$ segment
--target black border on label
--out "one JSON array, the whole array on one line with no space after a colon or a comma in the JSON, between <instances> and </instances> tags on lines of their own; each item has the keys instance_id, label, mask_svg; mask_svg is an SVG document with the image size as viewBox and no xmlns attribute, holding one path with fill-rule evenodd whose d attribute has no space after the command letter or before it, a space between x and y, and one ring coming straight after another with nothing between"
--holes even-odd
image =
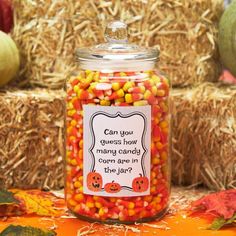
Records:
<instances>
[{"instance_id":1,"label":"black border on label","mask_svg":"<svg viewBox=\"0 0 236 236\"><path fill-rule=\"evenodd\" d=\"M106 112L100 111L93 114L90 119L89 125L90 129L90 133L92 134L92 142L91 146L88 150L92 158L91 172L95 171L94 170L95 164L95 157L92 151L94 149L96 141L95 139L95 135L93 127L93 122L95 117L99 115L103 115L110 118L115 118L119 117L124 118L129 118L135 115L138 115L142 117L144 121L144 128L141 141L144 152L141 158L141 165L143 173L143 176L146 177L146 172L144 163L144 159L148 151L148 150L145 145L145 136L147 132L147 119L146 115L142 113L137 111L126 114L122 114L121 112L117 112L117 113L113 115ZM125 190L133 191L131 187L125 186L121 186L122 189L127 189ZM104 188L101 189L104 190Z\"/></svg>"}]
</instances>

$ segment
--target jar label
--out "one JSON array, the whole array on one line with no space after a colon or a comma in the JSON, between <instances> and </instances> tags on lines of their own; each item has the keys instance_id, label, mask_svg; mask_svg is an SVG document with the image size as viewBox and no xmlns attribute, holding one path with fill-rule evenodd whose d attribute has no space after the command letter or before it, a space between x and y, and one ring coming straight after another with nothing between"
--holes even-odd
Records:
<instances>
[{"instance_id":1,"label":"jar label","mask_svg":"<svg viewBox=\"0 0 236 236\"><path fill-rule=\"evenodd\" d=\"M84 115L84 131L83 138L84 142L83 159L83 168L84 173L83 188L84 193L99 196L109 196L113 197L118 196L122 197L150 195L150 158L151 136L151 106L129 107L115 107L83 105Z\"/></svg>"}]
</instances>

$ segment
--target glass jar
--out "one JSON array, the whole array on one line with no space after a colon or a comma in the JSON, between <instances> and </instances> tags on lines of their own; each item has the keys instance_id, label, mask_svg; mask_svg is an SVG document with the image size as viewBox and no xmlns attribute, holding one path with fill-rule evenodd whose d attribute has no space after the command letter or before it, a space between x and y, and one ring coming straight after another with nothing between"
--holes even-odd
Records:
<instances>
[{"instance_id":1,"label":"glass jar","mask_svg":"<svg viewBox=\"0 0 236 236\"><path fill-rule=\"evenodd\" d=\"M163 216L167 209L170 191L169 139L170 127L169 98L170 82L155 67L159 54L158 49L144 48L127 42L127 25L119 21L109 23L105 32L106 43L89 48L78 49L76 53L79 67L67 81L67 131L66 182L65 186L66 200L69 210L81 219L109 223L123 223L146 222Z\"/></svg>"}]
</instances>

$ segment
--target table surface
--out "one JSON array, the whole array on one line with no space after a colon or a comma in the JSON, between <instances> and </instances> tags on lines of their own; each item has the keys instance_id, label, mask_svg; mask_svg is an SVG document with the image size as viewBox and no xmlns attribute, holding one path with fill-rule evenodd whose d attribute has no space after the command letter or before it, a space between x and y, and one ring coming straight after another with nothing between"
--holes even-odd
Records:
<instances>
[{"instance_id":1,"label":"table surface","mask_svg":"<svg viewBox=\"0 0 236 236\"><path fill-rule=\"evenodd\" d=\"M36 216L32 217L27 216L15 217L11 217L4 221L3 218L0 222L0 232L10 224L19 225L40 227L46 229L52 229L56 231L58 236L84 236L88 235L105 236L131 236L135 235L142 236L152 235L171 236L236 236L236 228L226 228L222 230L216 231L207 230L207 226L209 225L209 219L205 217L201 218L198 215L192 216L185 210L191 201L206 193L205 191L184 190L175 188L173 191L171 200L170 211L162 220L136 225L131 225L127 226L123 225L117 225L113 226L109 225L103 225L96 223L92 224L72 217L70 218L61 218L39 217Z\"/></svg>"}]
</instances>

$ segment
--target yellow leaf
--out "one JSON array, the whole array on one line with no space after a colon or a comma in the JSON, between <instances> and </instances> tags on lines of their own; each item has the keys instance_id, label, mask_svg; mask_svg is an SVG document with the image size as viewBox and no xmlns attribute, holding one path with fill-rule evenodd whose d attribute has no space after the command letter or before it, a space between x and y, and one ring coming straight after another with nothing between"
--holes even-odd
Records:
<instances>
[{"instance_id":1,"label":"yellow leaf","mask_svg":"<svg viewBox=\"0 0 236 236\"><path fill-rule=\"evenodd\" d=\"M20 201L20 203L25 210L27 214L36 214L42 216L59 216L63 214L65 210L59 207L59 209L55 204L56 197L53 194L36 190L20 191L22 190L15 190L14 195L14 197Z\"/></svg>"}]
</instances>

